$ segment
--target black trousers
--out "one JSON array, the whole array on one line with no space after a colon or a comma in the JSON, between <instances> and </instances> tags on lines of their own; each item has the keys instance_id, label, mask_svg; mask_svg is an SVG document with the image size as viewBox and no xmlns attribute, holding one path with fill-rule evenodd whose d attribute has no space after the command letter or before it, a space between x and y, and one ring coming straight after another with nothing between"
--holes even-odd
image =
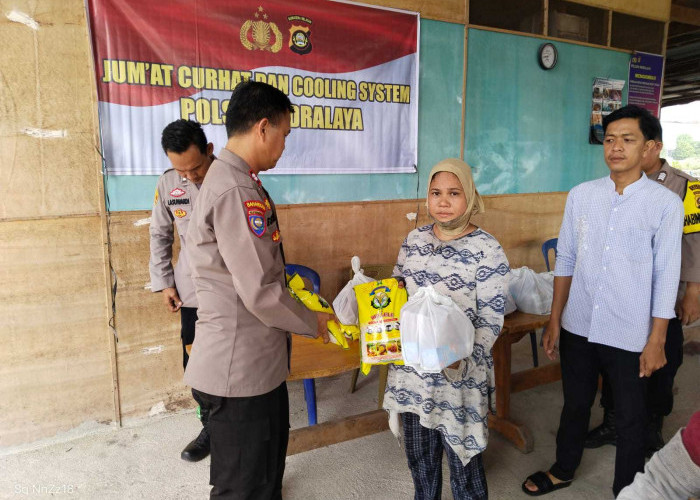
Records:
<instances>
[{"instance_id":1,"label":"black trousers","mask_svg":"<svg viewBox=\"0 0 700 500\"><path fill-rule=\"evenodd\" d=\"M191 345L194 341L195 337L195 326L198 319L197 312L197 308L187 307L180 307L181 319L181 338L183 353L183 369L186 368L189 358L186 348L187 345Z\"/></svg>"},{"instance_id":2,"label":"black trousers","mask_svg":"<svg viewBox=\"0 0 700 500\"><path fill-rule=\"evenodd\" d=\"M647 399L648 405L647 416L666 416L671 413L673 406L673 387L675 376L683 361L683 332L681 320L673 317L668 324L665 346L666 365L652 374L649 378L647 384ZM600 404L607 410L615 410L615 405L612 390L606 374L602 374L603 383Z\"/></svg>"},{"instance_id":3,"label":"black trousers","mask_svg":"<svg viewBox=\"0 0 700 500\"><path fill-rule=\"evenodd\" d=\"M202 401L202 407L209 412L209 424L211 448L210 483L213 487L209 497L213 499L248 500L281 500L282 485L289 434L289 405L286 381L274 390L263 395L248 397L220 397L193 390Z\"/></svg>"},{"instance_id":4,"label":"black trousers","mask_svg":"<svg viewBox=\"0 0 700 500\"><path fill-rule=\"evenodd\" d=\"M186 369L189 358L186 347L194 342L195 336L195 326L198 319L197 312L197 308L187 307L180 307L181 319L181 338L183 357L183 370ZM194 390L192 390L192 394L195 401L199 404L200 408L203 408L201 400ZM202 422L206 427L206 422L203 418Z\"/></svg>"},{"instance_id":5,"label":"black trousers","mask_svg":"<svg viewBox=\"0 0 700 500\"><path fill-rule=\"evenodd\" d=\"M646 402L646 379L639 377L639 353L589 342L587 338L573 334L561 328L560 349L564 403L556 441L557 445L556 460L550 471L555 477L564 480L572 480L576 469L580 463L588 430L591 408L595 398L599 372L606 373L611 384L616 407L617 442L613 491L615 495L632 482L636 473L643 471L645 452Z\"/></svg>"}]
</instances>

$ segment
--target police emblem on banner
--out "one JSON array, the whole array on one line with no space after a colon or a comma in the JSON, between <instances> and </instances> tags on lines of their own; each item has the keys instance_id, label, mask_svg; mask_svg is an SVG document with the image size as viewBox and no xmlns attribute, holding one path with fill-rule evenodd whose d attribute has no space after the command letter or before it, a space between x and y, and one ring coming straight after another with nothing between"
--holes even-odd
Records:
<instances>
[{"instance_id":1,"label":"police emblem on banner","mask_svg":"<svg viewBox=\"0 0 700 500\"><path fill-rule=\"evenodd\" d=\"M303 55L310 53L312 49L312 45L310 39L311 34L309 26L293 24L289 29L290 34L289 45L290 50L298 54ZM302 22L311 25L312 21L308 18L294 15L296 16L289 16L287 20L294 22Z\"/></svg>"},{"instance_id":2,"label":"police emblem on banner","mask_svg":"<svg viewBox=\"0 0 700 500\"><path fill-rule=\"evenodd\" d=\"M278 52L282 48L283 42L283 36L276 24L268 21L269 16L260 5L254 14L255 20L249 19L241 26L240 33L240 41L244 48L251 51L255 50L268 51L274 53Z\"/></svg>"}]
</instances>

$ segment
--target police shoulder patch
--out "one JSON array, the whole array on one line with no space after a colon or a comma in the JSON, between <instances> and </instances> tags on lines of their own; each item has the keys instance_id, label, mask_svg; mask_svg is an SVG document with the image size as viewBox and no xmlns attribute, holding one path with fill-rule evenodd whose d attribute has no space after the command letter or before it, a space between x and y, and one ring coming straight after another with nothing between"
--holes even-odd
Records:
<instances>
[{"instance_id":1,"label":"police shoulder patch","mask_svg":"<svg viewBox=\"0 0 700 500\"><path fill-rule=\"evenodd\" d=\"M251 231L254 235L260 238L264 235L267 229L267 223L265 215L266 208L264 203L258 200L246 200L244 203L248 224Z\"/></svg>"},{"instance_id":2,"label":"police shoulder patch","mask_svg":"<svg viewBox=\"0 0 700 500\"><path fill-rule=\"evenodd\" d=\"M688 181L685 196L683 201L684 209L684 234L696 233L700 232L700 181Z\"/></svg>"}]
</instances>

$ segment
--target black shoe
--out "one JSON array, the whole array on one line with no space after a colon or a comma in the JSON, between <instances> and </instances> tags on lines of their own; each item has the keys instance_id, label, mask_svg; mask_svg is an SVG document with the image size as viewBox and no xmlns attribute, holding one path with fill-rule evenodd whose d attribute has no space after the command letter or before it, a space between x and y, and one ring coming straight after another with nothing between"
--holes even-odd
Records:
<instances>
[{"instance_id":1,"label":"black shoe","mask_svg":"<svg viewBox=\"0 0 700 500\"><path fill-rule=\"evenodd\" d=\"M661 449L665 444L662 434L663 417L661 416L652 415L649 418L646 437L646 457L649 458L657 451Z\"/></svg>"},{"instance_id":2,"label":"black shoe","mask_svg":"<svg viewBox=\"0 0 700 500\"><path fill-rule=\"evenodd\" d=\"M589 432L586 437L584 447L589 449L598 448L607 444L616 445L616 436L615 415L614 411L605 411L604 414L603 423Z\"/></svg>"},{"instance_id":3,"label":"black shoe","mask_svg":"<svg viewBox=\"0 0 700 500\"><path fill-rule=\"evenodd\" d=\"M208 428L204 427L196 439L189 443L181 453L181 458L186 461L193 462L197 462L207 457L210 452L210 441Z\"/></svg>"}]
</instances>

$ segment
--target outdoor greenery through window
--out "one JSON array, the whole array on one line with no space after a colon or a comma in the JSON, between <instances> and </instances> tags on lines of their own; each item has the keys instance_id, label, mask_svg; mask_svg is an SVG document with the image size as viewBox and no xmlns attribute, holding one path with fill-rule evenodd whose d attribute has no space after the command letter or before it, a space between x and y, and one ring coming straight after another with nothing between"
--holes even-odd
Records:
<instances>
[{"instance_id":1,"label":"outdoor greenery through window","mask_svg":"<svg viewBox=\"0 0 700 500\"><path fill-rule=\"evenodd\" d=\"M661 156L666 159L670 165L685 171L700 179L700 117L700 100L692 103L674 106L668 106L661 109L661 120L663 128L664 149Z\"/></svg>"}]
</instances>

